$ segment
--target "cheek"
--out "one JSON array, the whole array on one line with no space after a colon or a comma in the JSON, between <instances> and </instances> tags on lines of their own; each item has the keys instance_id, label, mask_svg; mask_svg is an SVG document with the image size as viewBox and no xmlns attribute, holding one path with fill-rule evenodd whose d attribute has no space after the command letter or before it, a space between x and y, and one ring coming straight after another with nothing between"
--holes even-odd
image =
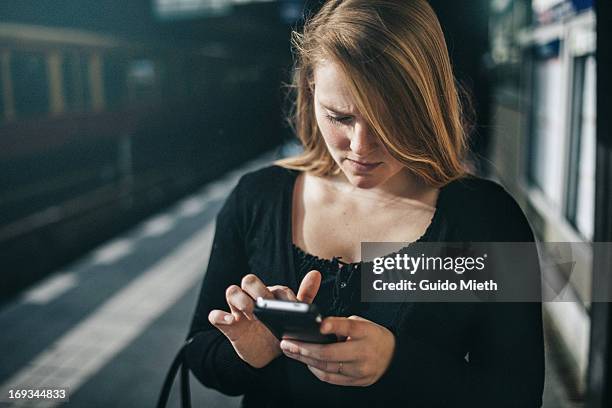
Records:
<instances>
[{"instance_id":1,"label":"cheek","mask_svg":"<svg viewBox=\"0 0 612 408\"><path fill-rule=\"evenodd\" d=\"M333 126L329 126L325 131L323 135L326 142L329 147L338 150L344 150L348 147L350 143L350 139L344 135L342 131L338 129Z\"/></svg>"},{"instance_id":2,"label":"cheek","mask_svg":"<svg viewBox=\"0 0 612 408\"><path fill-rule=\"evenodd\" d=\"M350 139L346 136L343 130L324 120L318 121L319 128L327 146L329 149L338 150L345 150L349 147L350 143Z\"/></svg>"}]
</instances>

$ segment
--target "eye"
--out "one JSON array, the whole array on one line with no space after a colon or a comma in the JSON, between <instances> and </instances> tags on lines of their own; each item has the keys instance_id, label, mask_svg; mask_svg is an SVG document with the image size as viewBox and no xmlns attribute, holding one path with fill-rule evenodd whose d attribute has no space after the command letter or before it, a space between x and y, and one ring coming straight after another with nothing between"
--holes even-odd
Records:
<instances>
[{"instance_id":1,"label":"eye","mask_svg":"<svg viewBox=\"0 0 612 408\"><path fill-rule=\"evenodd\" d=\"M331 123L336 124L348 124L353 120L353 116L334 116L327 114L326 113L326 117Z\"/></svg>"}]
</instances>

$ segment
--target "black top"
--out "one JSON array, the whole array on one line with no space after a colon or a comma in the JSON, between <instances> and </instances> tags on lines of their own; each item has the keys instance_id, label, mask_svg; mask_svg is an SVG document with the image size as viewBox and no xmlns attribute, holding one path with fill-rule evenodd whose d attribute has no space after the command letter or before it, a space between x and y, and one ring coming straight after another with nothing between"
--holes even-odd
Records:
<instances>
[{"instance_id":1,"label":"black top","mask_svg":"<svg viewBox=\"0 0 612 408\"><path fill-rule=\"evenodd\" d=\"M361 303L356 295L358 264L345 264L338 259L324 260L305 253L292 243L292 199L295 180L299 172L271 166L243 176L218 215L214 240L207 270L189 334L194 339L187 349L187 362L194 374L203 384L229 395L244 395L243 406L287 407L292 406L377 406L402 405L414 407L451 406L456 407L540 407L543 388L544 367L541 307L538 303ZM303 364L281 355L264 368L255 369L239 358L225 336L208 322L208 313L214 309L228 310L224 290L233 283L238 285L245 274L254 273L267 285L283 284L297 291L301 277L311 269L320 269L324 276L323 285L314 301L325 312L340 316L356 314L387 327L396 336L396 349L389 368L378 382L368 387L352 387L332 385L318 380ZM533 242L533 234L521 209L507 192L496 183L475 177L467 177L447 184L440 190L433 220L419 241L450 242Z\"/></svg>"}]
</instances>

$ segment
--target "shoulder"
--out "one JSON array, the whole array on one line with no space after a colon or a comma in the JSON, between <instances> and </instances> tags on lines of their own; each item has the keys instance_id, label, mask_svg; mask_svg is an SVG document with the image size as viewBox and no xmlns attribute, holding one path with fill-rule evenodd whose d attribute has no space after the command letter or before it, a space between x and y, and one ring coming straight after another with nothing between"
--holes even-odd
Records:
<instances>
[{"instance_id":1,"label":"shoulder","mask_svg":"<svg viewBox=\"0 0 612 408\"><path fill-rule=\"evenodd\" d=\"M471 175L450 182L444 188L445 199L456 203L461 202L478 206L487 206L493 204L507 204L515 201L509 193L498 183L492 180L487 179Z\"/></svg>"},{"instance_id":2,"label":"shoulder","mask_svg":"<svg viewBox=\"0 0 612 408\"><path fill-rule=\"evenodd\" d=\"M449 183L443 190L443 199L441 205L450 222L462 231L470 231L468 235L472 241L480 240L485 241L533 241L533 233L525 215L518 203L504 187L494 181L475 176L468 176Z\"/></svg>"},{"instance_id":3,"label":"shoulder","mask_svg":"<svg viewBox=\"0 0 612 408\"><path fill-rule=\"evenodd\" d=\"M253 194L258 193L269 193L287 186L297 175L297 171L288 169L275 165L270 165L244 174L240 179L238 185L239 189L244 193L249 193Z\"/></svg>"},{"instance_id":4,"label":"shoulder","mask_svg":"<svg viewBox=\"0 0 612 408\"><path fill-rule=\"evenodd\" d=\"M291 187L298 172L274 165L270 165L247 173L241 176L237 184L229 195L220 213L223 217L231 218L242 225L251 225L257 220L264 222L271 217L275 217L285 211L286 198L290 197Z\"/></svg>"},{"instance_id":5,"label":"shoulder","mask_svg":"<svg viewBox=\"0 0 612 408\"><path fill-rule=\"evenodd\" d=\"M257 205L267 205L282 201L283 194L288 193L298 172L275 165L270 165L244 174L240 179L235 189L234 193L239 201L248 206Z\"/></svg>"}]
</instances>

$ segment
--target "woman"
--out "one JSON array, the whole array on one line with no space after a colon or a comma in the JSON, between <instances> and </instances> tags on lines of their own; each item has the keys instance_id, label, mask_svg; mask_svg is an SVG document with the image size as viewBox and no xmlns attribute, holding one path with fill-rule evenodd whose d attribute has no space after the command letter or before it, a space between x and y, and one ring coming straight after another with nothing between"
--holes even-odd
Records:
<instances>
[{"instance_id":1,"label":"woman","mask_svg":"<svg viewBox=\"0 0 612 408\"><path fill-rule=\"evenodd\" d=\"M392 303L364 303L359 297L360 245L362 241L426 242L470 241L474 242L533 241L531 229L516 202L499 185L468 175L465 164L467 152L462 112L442 32L435 14L425 0L331 0L305 25L304 33L293 38L298 53L293 84L297 94L294 119L295 129L304 147L304 153L243 177L219 213L212 252L189 336L193 339L187 350L188 365L203 384L230 395L244 395L243 406L417 406L495 406L540 407L543 384L543 352L540 304ZM315 302L326 316L321 331L349 338L328 346L284 340L280 342L253 315L254 300L258 297Z\"/></svg>"}]
</instances>

